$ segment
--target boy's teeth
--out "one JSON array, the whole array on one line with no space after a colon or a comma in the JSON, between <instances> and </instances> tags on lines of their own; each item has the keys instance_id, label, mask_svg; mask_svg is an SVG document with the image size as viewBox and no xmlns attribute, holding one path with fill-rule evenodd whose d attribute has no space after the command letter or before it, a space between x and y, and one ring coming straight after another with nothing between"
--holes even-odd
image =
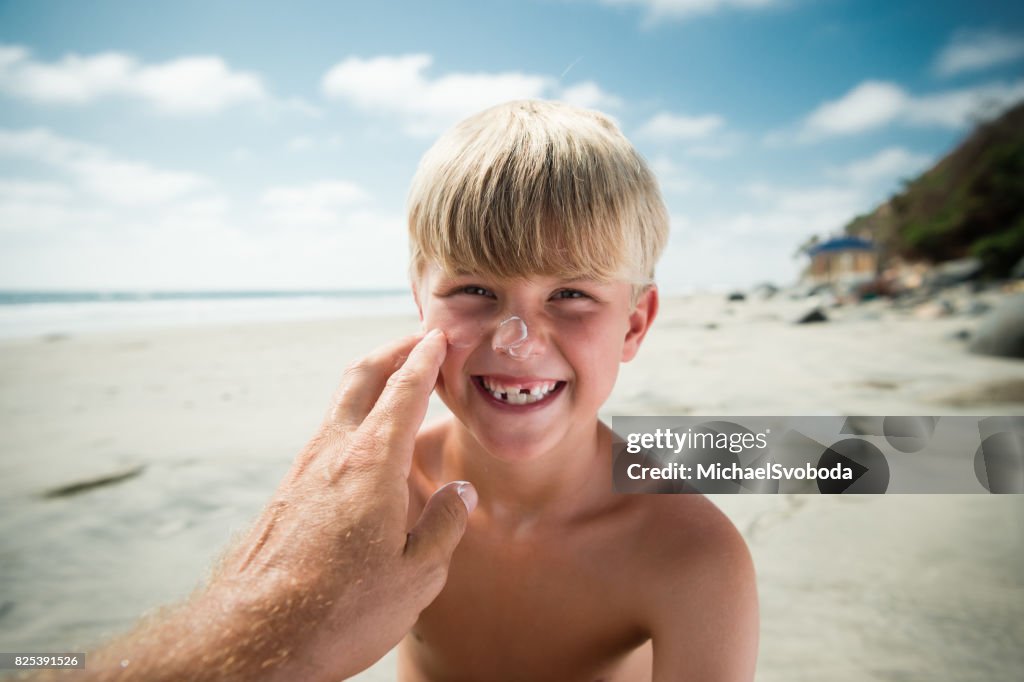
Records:
<instances>
[{"instance_id":1,"label":"boy's teeth","mask_svg":"<svg viewBox=\"0 0 1024 682\"><path fill-rule=\"evenodd\" d=\"M507 386L494 381L487 377L482 377L482 382L484 386L495 398L511 404L520 405L529 404L543 399L557 386L557 382L544 382L536 385L524 392L522 387L515 385Z\"/></svg>"}]
</instances>

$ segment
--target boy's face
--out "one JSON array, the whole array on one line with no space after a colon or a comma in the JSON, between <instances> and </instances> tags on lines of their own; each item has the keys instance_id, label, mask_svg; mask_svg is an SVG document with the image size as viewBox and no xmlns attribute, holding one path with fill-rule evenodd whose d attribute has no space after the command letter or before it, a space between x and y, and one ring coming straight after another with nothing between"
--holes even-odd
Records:
<instances>
[{"instance_id":1,"label":"boy's face","mask_svg":"<svg viewBox=\"0 0 1024 682\"><path fill-rule=\"evenodd\" d=\"M592 424L598 410L613 389L619 364L633 358L657 311L657 291L652 287L644 293L635 308L631 307L632 286L626 282L568 281L542 276L527 279L505 280L479 275L448 276L432 265L417 281L414 293L425 329L441 328L449 338L448 354L441 370L437 388L440 397L483 447L494 456L511 461L528 459L564 444L571 433ZM511 317L523 320L504 323Z\"/></svg>"}]
</instances>

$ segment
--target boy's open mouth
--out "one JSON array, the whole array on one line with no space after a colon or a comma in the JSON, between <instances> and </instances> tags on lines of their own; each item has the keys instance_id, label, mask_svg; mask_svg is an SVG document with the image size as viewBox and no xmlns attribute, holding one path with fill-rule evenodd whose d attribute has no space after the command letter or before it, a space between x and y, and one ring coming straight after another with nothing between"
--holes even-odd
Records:
<instances>
[{"instance_id":1,"label":"boy's open mouth","mask_svg":"<svg viewBox=\"0 0 1024 682\"><path fill-rule=\"evenodd\" d=\"M559 380L540 380L520 381L480 375L474 375L471 380L485 395L493 401L503 405L512 405L516 406L535 405L549 401L564 388L567 382Z\"/></svg>"}]
</instances>

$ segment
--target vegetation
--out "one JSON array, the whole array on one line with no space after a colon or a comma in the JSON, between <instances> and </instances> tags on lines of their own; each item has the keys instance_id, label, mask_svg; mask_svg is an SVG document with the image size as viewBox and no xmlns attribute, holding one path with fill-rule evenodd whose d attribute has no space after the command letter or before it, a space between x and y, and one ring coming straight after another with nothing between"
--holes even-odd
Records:
<instances>
[{"instance_id":1,"label":"vegetation","mask_svg":"<svg viewBox=\"0 0 1024 682\"><path fill-rule=\"evenodd\" d=\"M898 256L910 261L940 262L963 257L975 257L981 259L986 275L1004 278L1024 255L1024 106L1023 102L991 122L981 123L967 139L932 168L904 185L902 190L872 213L856 217L846 227L847 234L868 234L880 245L884 256Z\"/></svg>"}]
</instances>

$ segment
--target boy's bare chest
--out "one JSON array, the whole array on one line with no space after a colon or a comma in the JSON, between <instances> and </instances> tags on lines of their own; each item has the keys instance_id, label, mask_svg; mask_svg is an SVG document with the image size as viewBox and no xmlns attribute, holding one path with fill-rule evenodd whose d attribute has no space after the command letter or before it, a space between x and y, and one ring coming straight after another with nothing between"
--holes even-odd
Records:
<instances>
[{"instance_id":1,"label":"boy's bare chest","mask_svg":"<svg viewBox=\"0 0 1024 682\"><path fill-rule=\"evenodd\" d=\"M548 538L517 541L468 533L454 555L446 587L432 605L424 611L405 642L404 658L431 675L411 679L564 680L650 680L650 652L634 651L648 640L628 573L629 555L608 536L607 542L596 542L597 538Z\"/></svg>"}]
</instances>

